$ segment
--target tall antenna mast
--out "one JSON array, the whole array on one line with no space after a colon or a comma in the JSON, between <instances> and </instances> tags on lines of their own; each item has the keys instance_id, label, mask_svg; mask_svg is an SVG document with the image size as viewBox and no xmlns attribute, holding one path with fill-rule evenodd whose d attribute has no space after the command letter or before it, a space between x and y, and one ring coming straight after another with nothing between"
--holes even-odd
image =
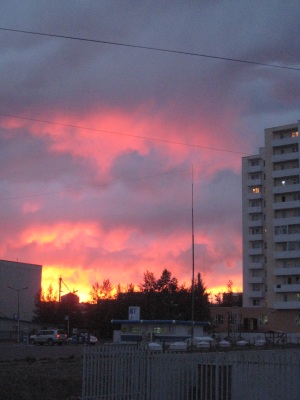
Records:
<instances>
[{"instance_id":1,"label":"tall antenna mast","mask_svg":"<svg viewBox=\"0 0 300 400\"><path fill-rule=\"evenodd\" d=\"M192 278L191 293L192 297L191 314L191 320L192 324L191 331L192 344L193 346L194 332L194 312L195 292L194 273L194 225L194 216L193 187L193 164L192 166Z\"/></svg>"}]
</instances>

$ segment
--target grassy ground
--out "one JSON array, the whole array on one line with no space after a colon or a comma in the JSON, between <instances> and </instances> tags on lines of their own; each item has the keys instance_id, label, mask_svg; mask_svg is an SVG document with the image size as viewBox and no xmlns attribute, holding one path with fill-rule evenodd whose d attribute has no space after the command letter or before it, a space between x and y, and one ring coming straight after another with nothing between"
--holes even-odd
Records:
<instances>
[{"instance_id":1,"label":"grassy ground","mask_svg":"<svg viewBox=\"0 0 300 400\"><path fill-rule=\"evenodd\" d=\"M76 358L50 359L37 360L29 357L24 360L14 361L4 361L0 362L0 400L76 400L80 398L82 389L82 359Z\"/></svg>"}]
</instances>

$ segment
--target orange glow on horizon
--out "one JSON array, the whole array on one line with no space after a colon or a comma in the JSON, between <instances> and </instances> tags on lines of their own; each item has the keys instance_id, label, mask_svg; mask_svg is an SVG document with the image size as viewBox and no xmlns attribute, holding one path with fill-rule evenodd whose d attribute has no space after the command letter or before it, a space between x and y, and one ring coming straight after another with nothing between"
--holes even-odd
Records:
<instances>
[{"instance_id":1,"label":"orange glow on horizon","mask_svg":"<svg viewBox=\"0 0 300 400\"><path fill-rule=\"evenodd\" d=\"M65 267L48 266L43 268L42 287L43 291L47 291L47 290L51 284L52 288L58 299L59 283L59 277L61 276L64 282L71 292L76 292L76 294L79 298L81 303L86 302L91 302L90 292L92 289L92 285L96 283L97 280L90 282L89 276L84 274L83 268L71 268ZM215 295L226 293L229 289L225 284L221 286L207 286L207 292L209 295L209 301L212 303L216 303L215 299ZM241 282L233 285L232 289L234 293L242 292ZM121 289L125 291L129 282L120 283ZM62 284L62 295L69 293L68 289ZM112 296L116 291L116 284L110 280L113 287ZM138 287L139 283L134 282L135 291L139 291ZM81 271L77 280L73 279L76 272L78 276L78 271ZM102 280L97 282L101 284ZM179 281L179 285L183 283Z\"/></svg>"}]
</instances>

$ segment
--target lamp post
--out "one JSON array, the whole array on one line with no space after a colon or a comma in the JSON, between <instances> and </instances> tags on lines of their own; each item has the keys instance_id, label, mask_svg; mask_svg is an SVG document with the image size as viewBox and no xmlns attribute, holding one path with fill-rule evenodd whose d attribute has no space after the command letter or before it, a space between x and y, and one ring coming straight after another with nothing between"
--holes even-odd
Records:
<instances>
[{"instance_id":1,"label":"lamp post","mask_svg":"<svg viewBox=\"0 0 300 400\"><path fill-rule=\"evenodd\" d=\"M8 288L17 292L17 343L21 342L20 341L20 293L23 289L24 290L28 289L28 287L25 287L18 289L11 286L8 286Z\"/></svg>"}]
</instances>

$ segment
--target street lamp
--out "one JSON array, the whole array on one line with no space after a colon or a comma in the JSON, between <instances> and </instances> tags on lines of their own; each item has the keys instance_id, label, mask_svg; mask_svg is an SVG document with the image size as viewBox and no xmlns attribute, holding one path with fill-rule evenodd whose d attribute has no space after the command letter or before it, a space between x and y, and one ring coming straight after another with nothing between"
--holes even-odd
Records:
<instances>
[{"instance_id":1,"label":"street lamp","mask_svg":"<svg viewBox=\"0 0 300 400\"><path fill-rule=\"evenodd\" d=\"M8 288L17 292L17 343L21 342L20 341L20 293L23 289L24 290L28 289L28 287L24 287L19 289L9 286L8 287Z\"/></svg>"}]
</instances>

